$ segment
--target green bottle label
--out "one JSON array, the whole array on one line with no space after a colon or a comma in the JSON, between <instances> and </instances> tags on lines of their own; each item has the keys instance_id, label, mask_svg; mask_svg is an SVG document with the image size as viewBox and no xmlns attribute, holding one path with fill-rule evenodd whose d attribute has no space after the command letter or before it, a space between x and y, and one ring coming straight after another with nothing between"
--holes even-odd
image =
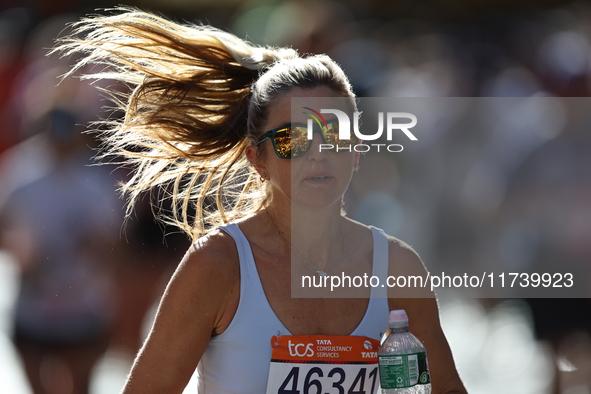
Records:
<instances>
[{"instance_id":1,"label":"green bottle label","mask_svg":"<svg viewBox=\"0 0 591 394\"><path fill-rule=\"evenodd\" d=\"M418 384L425 384L430 383L430 379L427 362L426 352L420 352L411 354L397 355L379 355L379 366L380 380L382 389L387 389L406 388L414 386Z\"/></svg>"}]
</instances>

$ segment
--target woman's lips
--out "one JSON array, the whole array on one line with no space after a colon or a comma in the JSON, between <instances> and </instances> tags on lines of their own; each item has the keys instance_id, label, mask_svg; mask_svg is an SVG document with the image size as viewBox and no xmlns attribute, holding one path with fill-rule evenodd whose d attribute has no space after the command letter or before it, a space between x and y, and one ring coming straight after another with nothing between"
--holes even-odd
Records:
<instances>
[{"instance_id":1,"label":"woman's lips","mask_svg":"<svg viewBox=\"0 0 591 394\"><path fill-rule=\"evenodd\" d=\"M321 173L313 173L309 175L305 178L305 181L317 184L323 184L331 182L333 178L329 173L323 173L325 172Z\"/></svg>"}]
</instances>

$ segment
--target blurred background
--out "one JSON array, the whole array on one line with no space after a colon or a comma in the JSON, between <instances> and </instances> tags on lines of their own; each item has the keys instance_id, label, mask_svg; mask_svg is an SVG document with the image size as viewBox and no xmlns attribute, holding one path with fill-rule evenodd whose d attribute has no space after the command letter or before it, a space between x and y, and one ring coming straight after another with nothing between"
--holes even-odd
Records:
<instances>
[{"instance_id":1,"label":"blurred background","mask_svg":"<svg viewBox=\"0 0 591 394\"><path fill-rule=\"evenodd\" d=\"M415 154L398 155L392 160L366 157L345 201L349 215L380 226L414 246L430 269L495 263L505 271L523 271L532 266L544 266L549 272L577 270L576 280L590 283L588 267L591 260L591 139L586 98L591 90L591 3L582 1L518 0L344 1L130 0L125 3L181 21L208 23L260 44L291 45L303 53L327 53L343 66L360 97L579 97L578 127L566 127L564 109L520 106L503 118L491 108L491 121L499 118L490 132L443 126L424 138ZM188 245L188 239L155 223L146 198L123 229L123 202L116 193L117 183L130 175L109 166L89 167L97 143L84 131L88 123L108 116L108 103L92 85L72 79L56 84L73 60L46 55L68 22L120 2L102 0L0 0L0 313L0 378L3 392L18 394L42 393L97 394L118 392L148 327L156 300ZM587 298L571 299L466 298L461 295L441 299L441 320L468 392L479 394L591 394L591 304ZM375 184L363 174L378 168L385 177Z\"/></svg>"}]
</instances>

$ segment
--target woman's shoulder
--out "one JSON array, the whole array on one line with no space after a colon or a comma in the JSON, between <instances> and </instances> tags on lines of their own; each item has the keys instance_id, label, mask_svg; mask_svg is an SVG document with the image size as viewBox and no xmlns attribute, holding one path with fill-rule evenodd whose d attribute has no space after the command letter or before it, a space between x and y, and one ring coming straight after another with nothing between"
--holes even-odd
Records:
<instances>
[{"instance_id":1,"label":"woman's shoulder","mask_svg":"<svg viewBox=\"0 0 591 394\"><path fill-rule=\"evenodd\" d=\"M238 255L234 239L226 232L218 227L199 238L193 242L187 251L181 263L180 267L186 270L204 270L225 271L237 265L238 259Z\"/></svg>"},{"instance_id":2,"label":"woman's shoulder","mask_svg":"<svg viewBox=\"0 0 591 394\"><path fill-rule=\"evenodd\" d=\"M228 323L237 304L240 284L240 273L236 249L233 245L233 241L231 237L220 230L215 229L206 235L198 239L191 245L169 281L160 305L158 314L174 320L183 320L187 314L194 316L200 316L200 320L189 319L186 324L201 330L203 325L209 334L223 332Z\"/></svg>"},{"instance_id":3,"label":"woman's shoulder","mask_svg":"<svg viewBox=\"0 0 591 394\"><path fill-rule=\"evenodd\" d=\"M386 237L388 241L389 249L389 255L391 260L394 259L397 261L402 262L413 264L423 264L418 254L413 247L404 241L396 237L386 234Z\"/></svg>"},{"instance_id":4,"label":"woman's shoulder","mask_svg":"<svg viewBox=\"0 0 591 394\"><path fill-rule=\"evenodd\" d=\"M409 298L432 298L433 294L426 284L429 276L426 268L423 262L414 248L407 243L396 237L389 235L382 231L388 241L388 269L389 281L392 277L396 282L389 282L389 299Z\"/></svg>"},{"instance_id":5,"label":"woman's shoulder","mask_svg":"<svg viewBox=\"0 0 591 394\"><path fill-rule=\"evenodd\" d=\"M388 234L381 229L358 222L346 217L348 225L353 228L353 233L356 234L358 239L368 238L372 239L372 229L375 229L385 237L388 243L388 248L390 267L390 271L397 271L419 273L426 273L426 269L417 252L409 244L398 238Z\"/></svg>"},{"instance_id":6,"label":"woman's shoulder","mask_svg":"<svg viewBox=\"0 0 591 394\"><path fill-rule=\"evenodd\" d=\"M390 257L395 257L407 259L418 259L418 256L416 252L410 245L398 238L388 234L381 229L373 226L367 225L344 216L346 226L350 229L349 231L358 239L367 239L371 240L373 237L372 233L375 229L387 239L389 248Z\"/></svg>"},{"instance_id":7,"label":"woman's shoulder","mask_svg":"<svg viewBox=\"0 0 591 394\"><path fill-rule=\"evenodd\" d=\"M223 231L218 229L214 229L192 243L174 273L168 285L188 297L206 297L219 300L227 295L227 290L239 285L240 272L238 260L238 255L233 238Z\"/></svg>"},{"instance_id":8,"label":"woman's shoulder","mask_svg":"<svg viewBox=\"0 0 591 394\"><path fill-rule=\"evenodd\" d=\"M388 234L384 231L382 229L371 226L367 226L356 222L357 224L362 226L368 229L376 229L387 239L388 243L389 255L390 259L401 260L411 263L416 263L421 261L416 251L409 244L398 238L394 236Z\"/></svg>"}]
</instances>

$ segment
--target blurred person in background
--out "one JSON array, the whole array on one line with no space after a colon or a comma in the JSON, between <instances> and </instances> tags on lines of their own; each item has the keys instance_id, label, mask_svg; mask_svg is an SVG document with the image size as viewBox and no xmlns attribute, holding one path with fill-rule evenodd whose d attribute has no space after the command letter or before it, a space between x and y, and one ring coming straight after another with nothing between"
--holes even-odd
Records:
<instances>
[{"instance_id":1,"label":"blurred person in background","mask_svg":"<svg viewBox=\"0 0 591 394\"><path fill-rule=\"evenodd\" d=\"M56 106L49 111L44 118L47 147L54 159L46 173L36 180L17 189L10 194L0 210L0 246L11 254L20 267L20 288L14 311L14 341L21 357L34 394L87 394L92 367L107 348L109 331L115 310L109 267L114 257L112 253L116 231L114 215L119 208L104 170L86 168L89 150L76 127L76 114Z\"/></svg>"},{"instance_id":2,"label":"blurred person in background","mask_svg":"<svg viewBox=\"0 0 591 394\"><path fill-rule=\"evenodd\" d=\"M10 104L11 96L15 77L24 65L24 62L21 55L21 42L24 28L18 24L18 18L10 18L11 15L4 15L0 14L0 123L2 126L2 131L0 134L0 154L18 141L18 128L19 118Z\"/></svg>"}]
</instances>

